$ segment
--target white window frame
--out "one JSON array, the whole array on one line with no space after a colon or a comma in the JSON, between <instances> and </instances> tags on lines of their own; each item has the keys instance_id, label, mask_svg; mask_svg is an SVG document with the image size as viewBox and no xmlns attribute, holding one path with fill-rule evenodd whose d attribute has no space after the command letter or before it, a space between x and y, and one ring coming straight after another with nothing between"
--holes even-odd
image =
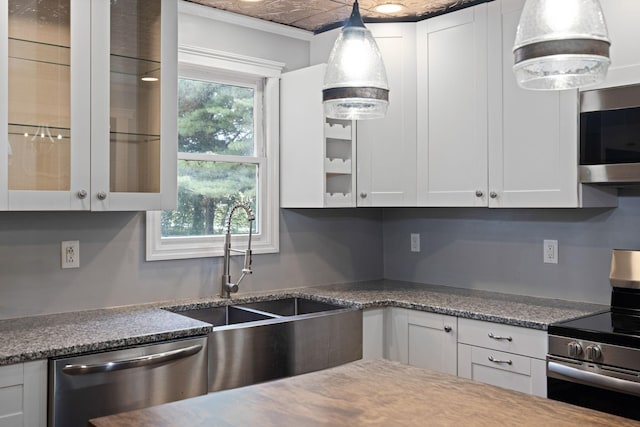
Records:
<instances>
[{"instance_id":1,"label":"white window frame","mask_svg":"<svg viewBox=\"0 0 640 427\"><path fill-rule=\"evenodd\" d=\"M261 114L263 126L255 132L262 132L263 140L262 150L253 157L215 155L215 160L222 161L229 160L258 165L258 190L257 199L260 224L258 225L259 233L252 236L252 250L254 254L279 252L279 80L281 71L285 64L192 46L179 46L178 58L179 75L187 78L208 72L215 77L211 80L226 82L224 76L228 76L228 82L232 83L249 79L262 80L262 110ZM148 211L146 217L146 261L152 261L223 256L224 236L195 236L161 237L161 211ZM182 154L181 159L198 160L211 160L211 155L203 154ZM241 247L247 243L248 235L234 235L232 239L233 244ZM260 96L259 86L255 96Z\"/></svg>"}]
</instances>

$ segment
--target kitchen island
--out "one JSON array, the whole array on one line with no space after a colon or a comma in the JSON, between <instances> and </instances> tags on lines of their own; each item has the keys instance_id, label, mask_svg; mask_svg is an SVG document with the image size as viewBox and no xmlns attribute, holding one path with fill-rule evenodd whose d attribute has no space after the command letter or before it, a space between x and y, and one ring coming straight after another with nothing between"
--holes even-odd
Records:
<instances>
[{"instance_id":1,"label":"kitchen island","mask_svg":"<svg viewBox=\"0 0 640 427\"><path fill-rule=\"evenodd\" d=\"M383 360L355 362L326 370L242 388L213 393L203 396L144 409L93 419L89 424L95 427L122 427L135 425L139 427L242 426L426 426L546 426L640 426L638 422L554 401L504 389L448 375Z\"/></svg>"}]
</instances>

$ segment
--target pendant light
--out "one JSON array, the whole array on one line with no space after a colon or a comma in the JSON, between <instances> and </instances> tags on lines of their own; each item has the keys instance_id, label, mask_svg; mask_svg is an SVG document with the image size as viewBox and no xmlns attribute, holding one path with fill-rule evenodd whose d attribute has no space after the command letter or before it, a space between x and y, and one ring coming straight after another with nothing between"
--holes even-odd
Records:
<instances>
[{"instance_id":1,"label":"pendant light","mask_svg":"<svg viewBox=\"0 0 640 427\"><path fill-rule=\"evenodd\" d=\"M379 49L370 31L365 27L359 12L358 0L353 5L352 14L337 39L330 55L324 80L323 91L323 98L325 117L350 120L383 118L387 112L389 90L385 68Z\"/></svg>"},{"instance_id":2,"label":"pendant light","mask_svg":"<svg viewBox=\"0 0 640 427\"><path fill-rule=\"evenodd\" d=\"M603 13L598 0L526 0L520 19L513 48L514 56L514 72L519 85L525 89L544 90L559 90L575 88L598 83L602 81L606 75L610 63L609 54L610 42Z\"/></svg>"}]
</instances>

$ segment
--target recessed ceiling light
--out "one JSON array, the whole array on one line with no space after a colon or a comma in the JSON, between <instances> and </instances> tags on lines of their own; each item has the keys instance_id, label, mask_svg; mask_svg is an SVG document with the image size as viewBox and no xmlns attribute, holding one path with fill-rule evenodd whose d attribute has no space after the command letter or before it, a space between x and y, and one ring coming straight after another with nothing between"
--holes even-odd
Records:
<instances>
[{"instance_id":1,"label":"recessed ceiling light","mask_svg":"<svg viewBox=\"0 0 640 427\"><path fill-rule=\"evenodd\" d=\"M395 13L402 11L405 7L404 6L400 4L390 3L384 3L386 4L382 4L375 7L374 10L380 13L392 14Z\"/></svg>"},{"instance_id":2,"label":"recessed ceiling light","mask_svg":"<svg viewBox=\"0 0 640 427\"><path fill-rule=\"evenodd\" d=\"M242 0L240 1L247 2L260 2L264 0Z\"/></svg>"}]
</instances>

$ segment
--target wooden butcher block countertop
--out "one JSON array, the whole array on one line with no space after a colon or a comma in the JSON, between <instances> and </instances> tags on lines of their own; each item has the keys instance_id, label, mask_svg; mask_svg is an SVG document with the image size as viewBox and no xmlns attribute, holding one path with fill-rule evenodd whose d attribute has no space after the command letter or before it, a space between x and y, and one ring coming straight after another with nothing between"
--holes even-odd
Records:
<instances>
[{"instance_id":1,"label":"wooden butcher block countertop","mask_svg":"<svg viewBox=\"0 0 640 427\"><path fill-rule=\"evenodd\" d=\"M326 370L242 388L213 393L207 395L144 409L93 419L90 424L97 427L151 426L155 427L226 426L426 426L569 426L640 426L640 423L591 410L581 408L448 375L383 360L359 361Z\"/></svg>"}]
</instances>

